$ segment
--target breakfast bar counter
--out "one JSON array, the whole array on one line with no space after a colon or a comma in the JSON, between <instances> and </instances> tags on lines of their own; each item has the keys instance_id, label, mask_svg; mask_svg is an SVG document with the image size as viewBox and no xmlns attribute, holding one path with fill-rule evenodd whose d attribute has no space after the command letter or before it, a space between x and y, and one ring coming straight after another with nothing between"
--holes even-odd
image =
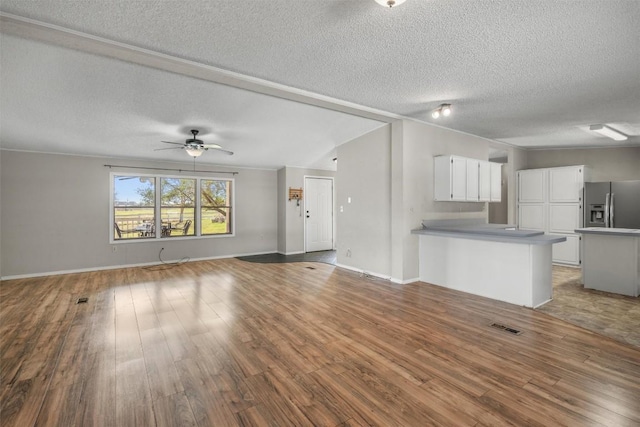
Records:
<instances>
[{"instance_id":1,"label":"breakfast bar counter","mask_svg":"<svg viewBox=\"0 0 640 427\"><path fill-rule=\"evenodd\" d=\"M504 224L483 224L481 220L468 220L426 220L422 222L423 228L411 231L419 237L419 273L421 281L494 299L528 307L537 307L552 299L551 266L552 244L566 241L564 237L544 235L542 232L517 230L512 226Z\"/></svg>"}]
</instances>

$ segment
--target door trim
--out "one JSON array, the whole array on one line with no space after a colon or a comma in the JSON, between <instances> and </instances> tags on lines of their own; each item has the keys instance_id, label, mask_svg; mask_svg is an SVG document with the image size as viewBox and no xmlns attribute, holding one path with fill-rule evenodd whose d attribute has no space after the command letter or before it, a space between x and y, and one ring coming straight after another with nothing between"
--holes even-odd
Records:
<instances>
[{"instance_id":1,"label":"door trim","mask_svg":"<svg viewBox=\"0 0 640 427\"><path fill-rule=\"evenodd\" d=\"M331 201L332 229L332 250L336 250L336 213L335 209L336 203L335 178L329 176L303 175L304 188L303 199L304 220L303 227L304 249L304 253L307 253L307 230L306 207L307 202L308 198L307 185L307 179L325 179L331 181L332 196Z\"/></svg>"}]
</instances>

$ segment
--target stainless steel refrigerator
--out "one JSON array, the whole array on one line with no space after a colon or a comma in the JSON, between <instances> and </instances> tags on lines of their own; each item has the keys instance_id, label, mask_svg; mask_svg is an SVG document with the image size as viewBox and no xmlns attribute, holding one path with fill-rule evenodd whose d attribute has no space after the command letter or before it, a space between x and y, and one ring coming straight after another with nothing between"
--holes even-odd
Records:
<instances>
[{"instance_id":1,"label":"stainless steel refrigerator","mask_svg":"<svg viewBox=\"0 0 640 427\"><path fill-rule=\"evenodd\" d=\"M602 227L621 228L640 229L640 181L619 181L617 182L597 182L585 183L584 192L585 207L584 212L585 216L584 221L584 227Z\"/></svg>"}]
</instances>

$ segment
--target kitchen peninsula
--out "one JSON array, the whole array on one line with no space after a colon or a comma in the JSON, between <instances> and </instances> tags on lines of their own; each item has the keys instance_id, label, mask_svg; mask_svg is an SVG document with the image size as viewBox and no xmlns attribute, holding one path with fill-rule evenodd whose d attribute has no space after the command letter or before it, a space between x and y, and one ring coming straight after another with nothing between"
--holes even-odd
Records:
<instances>
[{"instance_id":1,"label":"kitchen peninsula","mask_svg":"<svg viewBox=\"0 0 640 427\"><path fill-rule=\"evenodd\" d=\"M574 230L583 235L583 254L582 272L584 287L588 289L593 289L636 297L640 295L640 229L591 227Z\"/></svg>"},{"instance_id":2,"label":"kitchen peninsula","mask_svg":"<svg viewBox=\"0 0 640 427\"><path fill-rule=\"evenodd\" d=\"M419 273L421 281L510 303L530 307L537 307L552 299L552 244L563 242L567 238L559 236L549 236L540 231L517 230L512 226L501 224L487 224L481 219L469 219L465 220L426 220L422 222L423 228L411 231L419 237Z\"/></svg>"}]
</instances>

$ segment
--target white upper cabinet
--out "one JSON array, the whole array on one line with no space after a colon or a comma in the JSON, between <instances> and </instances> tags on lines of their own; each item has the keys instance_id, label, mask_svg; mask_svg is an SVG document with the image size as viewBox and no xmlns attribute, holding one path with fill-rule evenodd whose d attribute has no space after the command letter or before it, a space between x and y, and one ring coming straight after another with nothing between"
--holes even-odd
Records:
<instances>
[{"instance_id":1,"label":"white upper cabinet","mask_svg":"<svg viewBox=\"0 0 640 427\"><path fill-rule=\"evenodd\" d=\"M577 167L571 167L553 168L549 169L549 203L568 202L580 202L582 199L582 193L584 184L584 168L581 166Z\"/></svg>"},{"instance_id":2,"label":"white upper cabinet","mask_svg":"<svg viewBox=\"0 0 640 427\"><path fill-rule=\"evenodd\" d=\"M499 163L489 162L490 168L490 202L501 202L502 186L502 164Z\"/></svg>"},{"instance_id":3,"label":"white upper cabinet","mask_svg":"<svg viewBox=\"0 0 640 427\"><path fill-rule=\"evenodd\" d=\"M479 168L478 201L484 202L491 201L491 163L486 161L479 161Z\"/></svg>"},{"instance_id":4,"label":"white upper cabinet","mask_svg":"<svg viewBox=\"0 0 640 427\"><path fill-rule=\"evenodd\" d=\"M518 172L518 201L521 203L541 203L545 202L546 196L546 170L542 169L535 169L531 170L523 170Z\"/></svg>"},{"instance_id":5,"label":"white upper cabinet","mask_svg":"<svg viewBox=\"0 0 640 427\"><path fill-rule=\"evenodd\" d=\"M439 201L470 201L475 202L500 201L501 187L500 164L496 164L485 161L457 156L434 156L434 200ZM497 165L497 174L495 184L492 177L493 165ZM495 194L491 194L494 186Z\"/></svg>"},{"instance_id":6,"label":"white upper cabinet","mask_svg":"<svg viewBox=\"0 0 640 427\"><path fill-rule=\"evenodd\" d=\"M451 168L450 175L448 179L451 183L451 195L449 200L456 201L467 201L467 181L466 177L467 173L466 166L466 159L461 157L451 156L450 159Z\"/></svg>"},{"instance_id":7,"label":"white upper cabinet","mask_svg":"<svg viewBox=\"0 0 640 427\"><path fill-rule=\"evenodd\" d=\"M466 167L466 159L458 156L438 156L434 158L434 199L437 201L466 201L466 189L467 183L466 176L467 172Z\"/></svg>"},{"instance_id":8,"label":"white upper cabinet","mask_svg":"<svg viewBox=\"0 0 640 427\"><path fill-rule=\"evenodd\" d=\"M466 159L466 201L479 201L479 165L480 161L473 159Z\"/></svg>"}]
</instances>

